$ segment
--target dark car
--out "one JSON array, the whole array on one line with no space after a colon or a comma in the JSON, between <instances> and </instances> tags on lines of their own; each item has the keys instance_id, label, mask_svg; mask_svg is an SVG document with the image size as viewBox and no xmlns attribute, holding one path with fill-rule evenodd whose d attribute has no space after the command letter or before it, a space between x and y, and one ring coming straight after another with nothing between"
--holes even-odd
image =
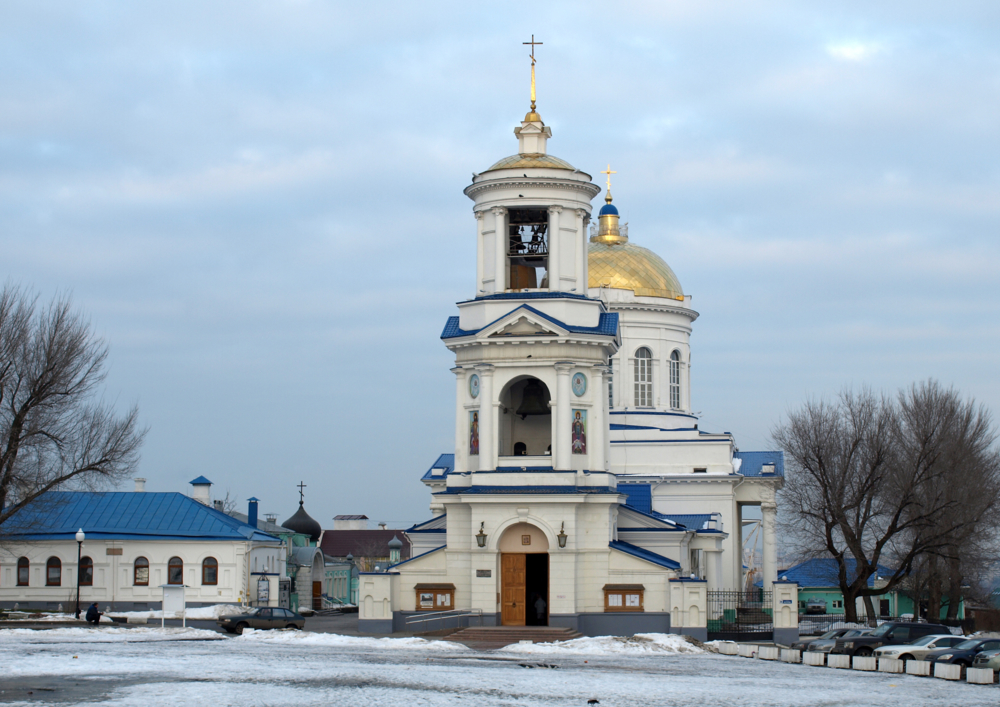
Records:
<instances>
[{"instance_id":1,"label":"dark car","mask_svg":"<svg viewBox=\"0 0 1000 707\"><path fill-rule=\"evenodd\" d=\"M931 652L924 659L930 662L938 662L956 664L969 667L979 652L1000 649L1000 639L989 638L987 639L969 639L953 647Z\"/></svg>"},{"instance_id":2,"label":"dark car","mask_svg":"<svg viewBox=\"0 0 1000 707\"><path fill-rule=\"evenodd\" d=\"M852 629L844 628L829 631L819 636L815 636L792 643L791 648L796 650L807 651L812 643L816 641L837 639L845 635L845 634Z\"/></svg>"},{"instance_id":3,"label":"dark car","mask_svg":"<svg viewBox=\"0 0 1000 707\"><path fill-rule=\"evenodd\" d=\"M245 628L262 629L303 629L305 620L302 615L280 607L261 607L251 609L243 614L223 616L216 622L229 633L242 634Z\"/></svg>"},{"instance_id":4,"label":"dark car","mask_svg":"<svg viewBox=\"0 0 1000 707\"><path fill-rule=\"evenodd\" d=\"M827 605L825 599L812 597L806 603L806 614L827 614Z\"/></svg>"},{"instance_id":5,"label":"dark car","mask_svg":"<svg viewBox=\"0 0 1000 707\"><path fill-rule=\"evenodd\" d=\"M869 634L863 636L839 638L831 653L846 654L854 656L869 656L873 654L875 648L885 645L909 643L923 636L931 634L947 634L951 632L946 626L927 623L901 622L885 622Z\"/></svg>"}]
</instances>

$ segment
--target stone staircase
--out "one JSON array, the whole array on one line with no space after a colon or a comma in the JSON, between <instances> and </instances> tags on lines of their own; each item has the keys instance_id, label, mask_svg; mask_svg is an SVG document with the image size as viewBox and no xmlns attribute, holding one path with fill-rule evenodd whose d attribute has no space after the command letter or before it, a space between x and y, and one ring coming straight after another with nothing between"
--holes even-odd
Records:
<instances>
[{"instance_id":1,"label":"stone staircase","mask_svg":"<svg viewBox=\"0 0 1000 707\"><path fill-rule=\"evenodd\" d=\"M470 648L481 650L487 650L499 648L525 640L529 640L538 643L551 643L565 641L583 637L580 633L570 628L548 627L502 626L470 627L451 634L444 639L459 642Z\"/></svg>"}]
</instances>

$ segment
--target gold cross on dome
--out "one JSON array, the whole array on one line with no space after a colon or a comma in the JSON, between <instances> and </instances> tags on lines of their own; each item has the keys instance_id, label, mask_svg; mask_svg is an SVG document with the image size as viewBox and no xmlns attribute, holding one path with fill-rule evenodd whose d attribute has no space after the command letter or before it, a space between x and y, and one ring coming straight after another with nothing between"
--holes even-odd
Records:
<instances>
[{"instance_id":1,"label":"gold cross on dome","mask_svg":"<svg viewBox=\"0 0 1000 707\"><path fill-rule=\"evenodd\" d=\"M606 182L608 191L610 192L610 188L611 186L610 182L611 180L610 175L618 173L615 171L610 170L610 164L608 164L607 169L600 172L600 173L608 175Z\"/></svg>"},{"instance_id":2,"label":"gold cross on dome","mask_svg":"<svg viewBox=\"0 0 1000 707\"><path fill-rule=\"evenodd\" d=\"M536 101L535 80L535 68L536 59L534 55L534 50L535 46L544 44L541 42L536 42L534 39L534 35L532 34L530 42L521 43L527 45L531 45L531 52L530 56L531 60L531 109L534 113Z\"/></svg>"}]
</instances>

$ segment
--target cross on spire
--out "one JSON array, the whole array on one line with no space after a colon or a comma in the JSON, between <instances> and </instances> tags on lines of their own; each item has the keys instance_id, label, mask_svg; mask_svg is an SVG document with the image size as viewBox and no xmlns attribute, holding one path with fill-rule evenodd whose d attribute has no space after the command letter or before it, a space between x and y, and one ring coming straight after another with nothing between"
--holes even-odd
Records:
<instances>
[{"instance_id":1,"label":"cross on spire","mask_svg":"<svg viewBox=\"0 0 1000 707\"><path fill-rule=\"evenodd\" d=\"M299 485L297 485L300 491L300 506L304 504L304 488L308 486L303 483L301 480Z\"/></svg>"},{"instance_id":2,"label":"cross on spire","mask_svg":"<svg viewBox=\"0 0 1000 707\"><path fill-rule=\"evenodd\" d=\"M618 173L610 169L610 164L608 164L607 169L599 172L608 176L606 182L608 191L610 194L611 182L611 175Z\"/></svg>"},{"instance_id":3,"label":"cross on spire","mask_svg":"<svg viewBox=\"0 0 1000 707\"><path fill-rule=\"evenodd\" d=\"M531 61L531 112L535 111L536 98L535 83L535 67L536 59L534 55L534 50L535 46L542 45L542 42L536 42L534 39L534 35L532 34L530 42L525 42L521 44L532 46L530 55Z\"/></svg>"}]
</instances>

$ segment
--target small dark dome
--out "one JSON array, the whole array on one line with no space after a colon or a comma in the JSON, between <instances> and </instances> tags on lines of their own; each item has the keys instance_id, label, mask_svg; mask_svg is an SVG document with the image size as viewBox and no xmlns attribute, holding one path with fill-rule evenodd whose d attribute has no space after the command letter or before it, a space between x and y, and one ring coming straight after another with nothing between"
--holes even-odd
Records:
<instances>
[{"instance_id":1,"label":"small dark dome","mask_svg":"<svg viewBox=\"0 0 1000 707\"><path fill-rule=\"evenodd\" d=\"M612 203L607 203L601 208L599 212L599 216L609 215L618 215L619 213L616 207Z\"/></svg>"},{"instance_id":2,"label":"small dark dome","mask_svg":"<svg viewBox=\"0 0 1000 707\"><path fill-rule=\"evenodd\" d=\"M401 549L403 545L402 541L396 536L394 536L393 539L388 542L389 549Z\"/></svg>"},{"instance_id":3,"label":"small dark dome","mask_svg":"<svg viewBox=\"0 0 1000 707\"><path fill-rule=\"evenodd\" d=\"M313 542L318 541L322 532L321 525L306 512L300 501L300 506L295 514L281 524L284 527L297 533L308 535Z\"/></svg>"}]
</instances>

